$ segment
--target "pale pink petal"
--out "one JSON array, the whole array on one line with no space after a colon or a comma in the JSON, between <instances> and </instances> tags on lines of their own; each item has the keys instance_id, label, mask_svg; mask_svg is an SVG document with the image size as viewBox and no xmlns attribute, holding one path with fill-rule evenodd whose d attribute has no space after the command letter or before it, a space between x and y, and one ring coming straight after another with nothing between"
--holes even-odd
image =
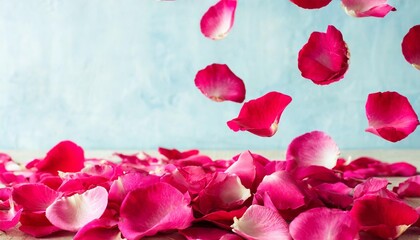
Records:
<instances>
[{"instance_id":1,"label":"pale pink petal","mask_svg":"<svg viewBox=\"0 0 420 240\"><path fill-rule=\"evenodd\" d=\"M215 5L211 6L203 16L200 22L200 26L202 34L206 37L215 40L219 40L225 38L231 29L234 22L235 12L237 4L237 0L219 0Z\"/></svg>"},{"instance_id":2,"label":"pale pink petal","mask_svg":"<svg viewBox=\"0 0 420 240\"><path fill-rule=\"evenodd\" d=\"M169 174L164 175L161 179L162 182L168 183L175 187L182 192L186 192L188 191L191 195L193 197L197 196L199 192L203 190L204 188L212 178L212 174L206 172L204 168L200 166L185 166L183 167L179 167L175 169Z\"/></svg>"},{"instance_id":3,"label":"pale pink petal","mask_svg":"<svg viewBox=\"0 0 420 240\"><path fill-rule=\"evenodd\" d=\"M362 230L379 237L386 239L394 239L398 237L407 230L407 228L416 222L419 216L415 209L414 209L403 202L385 197L370 195L366 195L354 201L354 205L350 212L353 217L358 223Z\"/></svg>"},{"instance_id":4,"label":"pale pink petal","mask_svg":"<svg viewBox=\"0 0 420 240\"><path fill-rule=\"evenodd\" d=\"M411 64L417 69L420 70L420 43L419 45L420 39L420 25L416 25L412 27L404 37L401 46L402 44L402 52L406 60Z\"/></svg>"},{"instance_id":5,"label":"pale pink petal","mask_svg":"<svg viewBox=\"0 0 420 240\"><path fill-rule=\"evenodd\" d=\"M12 197L16 204L22 207L26 211L45 211L47 207L51 205L56 199L60 195L56 191L50 188L43 184L35 183L30 183L28 184L24 184L16 186L13 189Z\"/></svg>"},{"instance_id":6,"label":"pale pink petal","mask_svg":"<svg viewBox=\"0 0 420 240\"><path fill-rule=\"evenodd\" d=\"M194 206L197 210L203 214L207 214L219 210L224 210L228 211L236 209L241 207L246 200L251 196L250 190L244 187L241 182L239 177L235 175L231 175L227 173L217 172L204 189L199 193L198 197L194 201Z\"/></svg>"},{"instance_id":7,"label":"pale pink petal","mask_svg":"<svg viewBox=\"0 0 420 240\"><path fill-rule=\"evenodd\" d=\"M245 151L239 155L239 157L225 172L230 174L234 174L240 177L241 182L246 188L251 189L253 185L253 183L256 177L256 171L257 166L254 163L254 159L252 155L249 151Z\"/></svg>"},{"instance_id":8,"label":"pale pink petal","mask_svg":"<svg viewBox=\"0 0 420 240\"><path fill-rule=\"evenodd\" d=\"M309 79L319 85L326 85L338 81L343 78L349 66L349 60L350 54L347 45L344 41L341 32L331 25L329 25L327 29L326 33L320 32L313 32L310 36L308 41L299 52L298 61L298 67L301 72L302 77Z\"/></svg>"},{"instance_id":9,"label":"pale pink petal","mask_svg":"<svg viewBox=\"0 0 420 240\"><path fill-rule=\"evenodd\" d=\"M305 9L318 9L326 6L333 0L289 0L298 6Z\"/></svg>"},{"instance_id":10,"label":"pale pink petal","mask_svg":"<svg viewBox=\"0 0 420 240\"><path fill-rule=\"evenodd\" d=\"M234 232L243 237L247 239L269 240L278 239L285 239L283 240L291 239L286 221L281 217L279 213L269 208L263 206L257 205L251 205L246 211L242 217L238 219L234 217L234 223L232 226Z\"/></svg>"},{"instance_id":11,"label":"pale pink petal","mask_svg":"<svg viewBox=\"0 0 420 240\"><path fill-rule=\"evenodd\" d=\"M188 203L191 201L175 188L167 183L157 183L148 187L135 190L128 193L121 206L119 228L125 238L132 239L139 239L145 236L152 236L161 231L164 231L178 229L184 229L190 226L193 219L192 210Z\"/></svg>"},{"instance_id":12,"label":"pale pink petal","mask_svg":"<svg viewBox=\"0 0 420 240\"><path fill-rule=\"evenodd\" d=\"M36 237L43 237L48 236L56 232L61 231L63 230L59 228L51 224L51 223L47 218L45 212L46 211L38 212L32 212L24 211L26 212L22 212L22 214L20 218L20 222L21 226L20 225L19 230L31 236Z\"/></svg>"},{"instance_id":13,"label":"pale pink petal","mask_svg":"<svg viewBox=\"0 0 420 240\"><path fill-rule=\"evenodd\" d=\"M382 18L387 15L390 11L395 11L397 10L393 7L387 4L387 0L342 0L342 5L346 13L351 16L356 17L378 17Z\"/></svg>"},{"instance_id":14,"label":"pale pink petal","mask_svg":"<svg viewBox=\"0 0 420 240\"><path fill-rule=\"evenodd\" d=\"M108 201L108 193L105 188L99 186L85 192L82 194L75 194L71 196L59 198L51 205L46 210L46 215L49 221L54 225L64 230L71 231L76 231L78 230L91 221L100 217L105 211Z\"/></svg>"},{"instance_id":15,"label":"pale pink petal","mask_svg":"<svg viewBox=\"0 0 420 240\"><path fill-rule=\"evenodd\" d=\"M339 240L355 240L359 230L356 222L355 222L347 211L342 211L337 209L319 208L315 208L302 213L293 220L290 224L290 234L294 240L320 239Z\"/></svg>"},{"instance_id":16,"label":"pale pink petal","mask_svg":"<svg viewBox=\"0 0 420 240\"><path fill-rule=\"evenodd\" d=\"M332 168L335 166L340 153L339 149L333 139L325 133L320 131L314 131L302 135L294 139L289 145L286 152L286 159L288 163L288 169L292 169L296 167L305 167L313 165L322 166L328 168Z\"/></svg>"},{"instance_id":17,"label":"pale pink petal","mask_svg":"<svg viewBox=\"0 0 420 240\"><path fill-rule=\"evenodd\" d=\"M181 231L181 234L186 237L187 240L217 240L215 239L222 240L242 240L242 238L235 234L230 231L225 230L223 229L211 227L190 227L192 228L188 228Z\"/></svg>"},{"instance_id":18,"label":"pale pink petal","mask_svg":"<svg viewBox=\"0 0 420 240\"><path fill-rule=\"evenodd\" d=\"M415 130L420 123L419 122L417 115L406 97L396 92L378 92L369 94L366 104L366 115L370 126L365 130L367 131L381 137L386 140L393 142L399 141L405 138Z\"/></svg>"},{"instance_id":19,"label":"pale pink petal","mask_svg":"<svg viewBox=\"0 0 420 240\"><path fill-rule=\"evenodd\" d=\"M44 159L38 162L35 166L38 170L38 171L52 173L50 174L57 175L58 171L67 172L77 172L83 169L84 165L84 153L83 149L74 143L70 141L62 141L55 146L49 151Z\"/></svg>"},{"instance_id":20,"label":"pale pink petal","mask_svg":"<svg viewBox=\"0 0 420 240\"><path fill-rule=\"evenodd\" d=\"M259 98L245 102L241 109L238 117L227 122L228 127L234 131L248 131L256 135L264 137L270 137L274 135L277 131L280 118L284 110L287 106L292 100L290 96L277 92L270 92Z\"/></svg>"},{"instance_id":21,"label":"pale pink petal","mask_svg":"<svg viewBox=\"0 0 420 240\"><path fill-rule=\"evenodd\" d=\"M121 234L119 229L118 228L118 222L113 220L107 219L95 219L84 226L80 229L74 237L73 239L76 240L87 240L91 239L112 240L122 240Z\"/></svg>"},{"instance_id":22,"label":"pale pink petal","mask_svg":"<svg viewBox=\"0 0 420 240\"><path fill-rule=\"evenodd\" d=\"M234 74L226 64L219 64L216 63L209 65L205 68L198 71L195 77L195 84L198 89L207 97L214 101L218 102L227 101L231 101L239 103L243 102L245 98L246 91L244 83L239 77Z\"/></svg>"}]
</instances>

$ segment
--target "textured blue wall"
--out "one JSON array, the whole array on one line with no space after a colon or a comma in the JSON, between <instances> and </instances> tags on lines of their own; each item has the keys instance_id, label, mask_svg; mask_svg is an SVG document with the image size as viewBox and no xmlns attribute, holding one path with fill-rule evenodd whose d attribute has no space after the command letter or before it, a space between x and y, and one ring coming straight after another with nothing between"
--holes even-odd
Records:
<instances>
[{"instance_id":1,"label":"textured blue wall","mask_svg":"<svg viewBox=\"0 0 420 240\"><path fill-rule=\"evenodd\" d=\"M183 148L218 149L284 149L294 137L311 130L322 130L330 134L343 149L362 148L420 148L420 129L399 143L393 144L364 131L367 126L364 107L367 95L372 92L394 90L408 97L416 112L420 115L420 72L411 67L402 56L400 43L409 28L420 23L420 3L416 0L390 1L398 10L381 19L371 18L356 19L346 15L339 1L334 1L324 9L312 11L300 9L286 0L239 0L234 27L227 38L216 42L205 38L200 34L199 24L202 14L217 0L178 0L174 2L147 0L122 1L116 0L71 0L66 1L40 0L13 1L0 1L0 149L46 149L63 139L72 139L87 149L153 149L159 146ZM248 100L274 90L293 96L293 100L282 116L277 134L271 138L261 138L245 132L235 133L226 127L226 121L236 117L241 105L233 103L215 103L202 96L192 82L198 70L213 62L226 63L246 83ZM351 52L350 68L344 79L337 83L322 87L302 78L297 67L297 53L306 42L312 31L326 31L327 24L333 24L342 32Z\"/></svg>"}]
</instances>

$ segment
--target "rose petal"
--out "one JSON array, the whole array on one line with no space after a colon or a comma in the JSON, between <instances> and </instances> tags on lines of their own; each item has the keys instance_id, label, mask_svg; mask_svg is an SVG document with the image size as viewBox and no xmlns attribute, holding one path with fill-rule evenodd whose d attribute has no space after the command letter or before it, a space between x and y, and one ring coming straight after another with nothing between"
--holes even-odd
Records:
<instances>
[{"instance_id":1,"label":"rose petal","mask_svg":"<svg viewBox=\"0 0 420 240\"><path fill-rule=\"evenodd\" d=\"M230 211L219 210L219 211L212 212L203 216L203 217L195 219L198 221L203 221L210 222L214 224L219 227L229 230L231 229L230 227L233 223L233 219L236 218L234 217L239 218L243 215L247 208L245 205L244 207Z\"/></svg>"},{"instance_id":2,"label":"rose petal","mask_svg":"<svg viewBox=\"0 0 420 240\"><path fill-rule=\"evenodd\" d=\"M318 9L326 6L333 0L289 0L298 6L305 9Z\"/></svg>"},{"instance_id":3,"label":"rose petal","mask_svg":"<svg viewBox=\"0 0 420 240\"><path fill-rule=\"evenodd\" d=\"M14 227L18 224L22 211L22 209L17 210L12 206L13 207L8 210L0 210L0 231L5 231L10 229Z\"/></svg>"},{"instance_id":4,"label":"rose petal","mask_svg":"<svg viewBox=\"0 0 420 240\"><path fill-rule=\"evenodd\" d=\"M290 233L294 240L321 239L330 239L351 240L356 239L359 230L356 222L352 218L347 211L342 211L337 209L319 208L315 208L302 213L293 220L290 224Z\"/></svg>"},{"instance_id":5,"label":"rose petal","mask_svg":"<svg viewBox=\"0 0 420 240\"><path fill-rule=\"evenodd\" d=\"M342 0L342 5L346 13L351 16L356 17L378 17L382 18L387 15L390 11L395 11L397 10L393 7L387 4L387 0Z\"/></svg>"},{"instance_id":6,"label":"rose petal","mask_svg":"<svg viewBox=\"0 0 420 240\"><path fill-rule=\"evenodd\" d=\"M119 227L124 237L131 239L139 239L145 236L152 236L161 231L177 229L184 229L190 226L193 219L192 210L189 204L190 200L185 197L182 193L172 186L166 183L157 183L148 187L135 190L128 193L121 206Z\"/></svg>"},{"instance_id":7,"label":"rose petal","mask_svg":"<svg viewBox=\"0 0 420 240\"><path fill-rule=\"evenodd\" d=\"M92 239L111 240L119 240L123 239L118 228L118 223L119 222L108 219L95 219L81 228L74 237L73 239L76 240Z\"/></svg>"},{"instance_id":8,"label":"rose petal","mask_svg":"<svg viewBox=\"0 0 420 240\"><path fill-rule=\"evenodd\" d=\"M417 221L418 217L419 217L415 209L400 201L384 197L372 195L366 195L354 201L354 205L350 212L351 214L361 227L362 230L379 237L386 239L394 239L398 237L410 226Z\"/></svg>"},{"instance_id":9,"label":"rose petal","mask_svg":"<svg viewBox=\"0 0 420 240\"><path fill-rule=\"evenodd\" d=\"M58 199L46 209L46 216L52 224L64 230L71 231L76 231L78 230L91 221L100 217L105 211L108 201L108 193L105 188L99 186L85 192L82 194L75 194L69 197L63 197Z\"/></svg>"},{"instance_id":10,"label":"rose petal","mask_svg":"<svg viewBox=\"0 0 420 240\"><path fill-rule=\"evenodd\" d=\"M270 92L259 98L246 102L241 109L238 117L227 122L228 127L234 131L248 131L256 135L264 137L270 137L274 135L277 131L280 118L282 113L292 99L290 96L277 92Z\"/></svg>"},{"instance_id":11,"label":"rose petal","mask_svg":"<svg viewBox=\"0 0 420 240\"><path fill-rule=\"evenodd\" d=\"M397 162L389 164L389 171L391 176L407 176L405 177L416 175L417 172L417 168L413 165L406 162Z\"/></svg>"},{"instance_id":12,"label":"rose petal","mask_svg":"<svg viewBox=\"0 0 420 240\"><path fill-rule=\"evenodd\" d=\"M402 41L402 52L406 60L411 64L417 69L420 70L420 43L419 45L420 39L420 25L416 25L412 27L404 37Z\"/></svg>"},{"instance_id":13,"label":"rose petal","mask_svg":"<svg viewBox=\"0 0 420 240\"><path fill-rule=\"evenodd\" d=\"M231 101L239 103L243 102L245 98L246 91L244 83L241 79L234 74L226 64L218 64L214 63L199 71L197 73L194 81L197 88L207 97L214 101L218 102L227 101Z\"/></svg>"},{"instance_id":14,"label":"rose petal","mask_svg":"<svg viewBox=\"0 0 420 240\"><path fill-rule=\"evenodd\" d=\"M353 195L355 199L362 197L365 195L370 194L376 194L382 190L386 190L389 183L387 179L383 178L370 178L363 183L357 185L354 189L354 191Z\"/></svg>"},{"instance_id":15,"label":"rose petal","mask_svg":"<svg viewBox=\"0 0 420 240\"><path fill-rule=\"evenodd\" d=\"M341 32L331 25L329 25L327 29L326 33L318 32L313 32L310 36L308 41L299 52L298 61L298 67L301 72L302 77L309 79L319 85L326 85L338 81L343 78L349 66L349 58L350 54L347 45L344 41Z\"/></svg>"},{"instance_id":16,"label":"rose petal","mask_svg":"<svg viewBox=\"0 0 420 240\"><path fill-rule=\"evenodd\" d=\"M398 196L403 198L406 197L415 197L420 198L420 175L418 175L409 178L403 182L393 189L398 195Z\"/></svg>"},{"instance_id":17,"label":"rose petal","mask_svg":"<svg viewBox=\"0 0 420 240\"><path fill-rule=\"evenodd\" d=\"M314 131L302 135L294 139L289 145L286 152L286 160L288 163L288 169L292 169L296 167L304 167L313 165L322 166L327 168L331 168L335 166L340 152L338 147L332 138L323 132L319 131Z\"/></svg>"},{"instance_id":18,"label":"rose petal","mask_svg":"<svg viewBox=\"0 0 420 240\"><path fill-rule=\"evenodd\" d=\"M367 131L381 137L386 140L393 142L399 141L405 138L415 130L420 123L419 122L417 115L406 97L396 92L378 92L369 94L366 104L366 115L370 126L365 130Z\"/></svg>"},{"instance_id":19,"label":"rose petal","mask_svg":"<svg viewBox=\"0 0 420 240\"><path fill-rule=\"evenodd\" d=\"M246 188L251 189L256 178L257 172L257 167L258 161L256 164L251 153L252 152L246 151L239 155L239 157L225 172L230 174L234 174L240 177L241 182ZM259 165L258 164L258 168L260 171L264 171L263 166ZM262 179L261 177L260 182Z\"/></svg>"},{"instance_id":20,"label":"rose petal","mask_svg":"<svg viewBox=\"0 0 420 240\"><path fill-rule=\"evenodd\" d=\"M215 40L219 40L225 38L231 29L234 22L235 12L237 4L237 0L219 0L215 5L211 6L203 16L200 22L200 26L202 34L206 37Z\"/></svg>"},{"instance_id":21,"label":"rose petal","mask_svg":"<svg viewBox=\"0 0 420 240\"><path fill-rule=\"evenodd\" d=\"M170 149L159 147L158 150L159 153L169 159L182 159L187 158L191 156L198 155L200 151L195 149L181 152L179 150L175 149Z\"/></svg>"},{"instance_id":22,"label":"rose petal","mask_svg":"<svg viewBox=\"0 0 420 240\"><path fill-rule=\"evenodd\" d=\"M242 240L242 238L237 235L232 233L229 231L222 229L211 227L190 227L192 228L185 229L180 232L183 236L185 236L187 240L210 240L214 239L225 240Z\"/></svg>"},{"instance_id":23,"label":"rose petal","mask_svg":"<svg viewBox=\"0 0 420 240\"><path fill-rule=\"evenodd\" d=\"M19 230L25 233L34 237L44 237L56 232L63 230L59 228L51 224L51 223L47 218L45 212L32 212L24 211L26 212L22 212L20 219L21 227L20 225Z\"/></svg>"},{"instance_id":24,"label":"rose petal","mask_svg":"<svg viewBox=\"0 0 420 240\"><path fill-rule=\"evenodd\" d=\"M13 187L12 197L14 201L26 211L45 211L47 207L51 205L56 199L59 196L57 192L43 184L35 183L30 183L28 184L24 184L17 186Z\"/></svg>"},{"instance_id":25,"label":"rose petal","mask_svg":"<svg viewBox=\"0 0 420 240\"><path fill-rule=\"evenodd\" d=\"M77 172L83 169L84 165L84 153L83 149L74 143L70 141L62 141L55 146L49 151L44 159L38 162L35 166L38 170L38 171L52 173L50 174L57 175L58 171L67 172Z\"/></svg>"},{"instance_id":26,"label":"rose petal","mask_svg":"<svg viewBox=\"0 0 420 240\"><path fill-rule=\"evenodd\" d=\"M338 183L326 183L320 184L313 188L317 193L319 197L325 204L329 206L336 207L344 209L348 208L353 202L353 197L352 195L353 189L341 182L336 182Z\"/></svg>"},{"instance_id":27,"label":"rose petal","mask_svg":"<svg viewBox=\"0 0 420 240\"><path fill-rule=\"evenodd\" d=\"M242 217L238 219L234 217L234 223L232 226L234 232L243 237L247 239L271 240L274 239L291 239L286 221L275 211L267 207L256 205L251 205L246 211Z\"/></svg>"}]
</instances>

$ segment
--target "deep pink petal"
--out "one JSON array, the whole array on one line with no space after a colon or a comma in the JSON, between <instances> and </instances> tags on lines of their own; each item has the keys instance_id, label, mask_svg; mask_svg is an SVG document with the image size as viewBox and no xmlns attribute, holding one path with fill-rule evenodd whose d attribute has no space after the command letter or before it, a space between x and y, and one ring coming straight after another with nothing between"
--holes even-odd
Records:
<instances>
[{"instance_id":1,"label":"deep pink petal","mask_svg":"<svg viewBox=\"0 0 420 240\"><path fill-rule=\"evenodd\" d=\"M264 137L270 137L274 135L277 131L280 118L282 113L287 106L292 100L290 96L277 92L270 92L259 98L245 102L241 109L238 117L227 122L228 127L234 131L248 131L256 135Z\"/></svg>"},{"instance_id":2,"label":"deep pink petal","mask_svg":"<svg viewBox=\"0 0 420 240\"><path fill-rule=\"evenodd\" d=\"M38 171L52 173L50 174L57 175L58 171L67 172L77 172L83 169L84 165L84 153L83 149L74 143L70 141L62 141L55 146L49 151L44 159L38 162L35 166L38 170Z\"/></svg>"},{"instance_id":3,"label":"deep pink petal","mask_svg":"<svg viewBox=\"0 0 420 240\"><path fill-rule=\"evenodd\" d=\"M286 221L281 217L279 213L269 208L263 206L257 205L251 205L246 211L242 217L238 219L234 217L234 223L232 226L234 232L243 237L247 239L272 240L273 239L285 239L283 240L291 239Z\"/></svg>"},{"instance_id":4,"label":"deep pink petal","mask_svg":"<svg viewBox=\"0 0 420 240\"><path fill-rule=\"evenodd\" d=\"M122 239L120 235L120 232L118 228L118 222L113 220L107 219L95 219L81 228L74 237L73 239L76 240L87 240L91 239L112 240L117 240Z\"/></svg>"},{"instance_id":5,"label":"deep pink petal","mask_svg":"<svg viewBox=\"0 0 420 240\"><path fill-rule=\"evenodd\" d=\"M19 230L31 236L36 237L44 237L56 232L63 230L51 224L52 223L48 220L44 211L40 212L31 212L25 211L24 213L23 211L20 220L21 225L19 228Z\"/></svg>"},{"instance_id":6,"label":"deep pink petal","mask_svg":"<svg viewBox=\"0 0 420 240\"><path fill-rule=\"evenodd\" d=\"M139 239L145 236L152 236L161 231L177 229L184 229L190 226L193 219L192 210L189 204L190 200L185 197L182 193L172 186L166 183L157 183L148 187L135 190L128 193L121 206L119 228L124 236L129 239Z\"/></svg>"},{"instance_id":7,"label":"deep pink petal","mask_svg":"<svg viewBox=\"0 0 420 240\"><path fill-rule=\"evenodd\" d=\"M420 43L419 45L420 39L420 25L416 25L412 27L404 37L402 43L402 52L406 60L411 64L417 69L420 70Z\"/></svg>"},{"instance_id":8,"label":"deep pink petal","mask_svg":"<svg viewBox=\"0 0 420 240\"><path fill-rule=\"evenodd\" d=\"M175 149L169 149L161 147L159 147L158 150L159 153L169 159L182 159L187 158L191 156L198 155L200 151L195 149L181 152L179 150Z\"/></svg>"},{"instance_id":9,"label":"deep pink petal","mask_svg":"<svg viewBox=\"0 0 420 240\"><path fill-rule=\"evenodd\" d=\"M198 221L203 221L210 222L222 228L230 230L230 226L233 224L233 220L235 217L238 218L242 217L247 208L245 205L244 207L230 211L219 210L219 211L212 212L203 216L203 217L196 219Z\"/></svg>"},{"instance_id":10,"label":"deep pink petal","mask_svg":"<svg viewBox=\"0 0 420 240\"><path fill-rule=\"evenodd\" d=\"M75 194L71 196L59 198L51 205L46 210L46 215L49 221L54 225L64 230L71 231L76 231L78 230L91 221L100 217L105 211L108 201L108 193L105 188L99 186L85 192L82 194Z\"/></svg>"},{"instance_id":11,"label":"deep pink petal","mask_svg":"<svg viewBox=\"0 0 420 240\"><path fill-rule=\"evenodd\" d=\"M352 240L356 238L359 230L356 222L355 222L347 211L342 211L337 209L319 208L315 208L302 213L293 220L290 224L290 233L294 240L320 239L343 240Z\"/></svg>"},{"instance_id":12,"label":"deep pink petal","mask_svg":"<svg viewBox=\"0 0 420 240\"><path fill-rule=\"evenodd\" d=\"M420 123L419 122L417 115L406 97L396 92L378 92L369 94L366 104L366 115L368 120L369 126L366 131L381 137L386 140L393 142L399 141L405 138L415 130Z\"/></svg>"},{"instance_id":13,"label":"deep pink petal","mask_svg":"<svg viewBox=\"0 0 420 240\"><path fill-rule=\"evenodd\" d=\"M417 171L417 168L413 165L406 162L397 162L389 164L390 176L411 176L416 175Z\"/></svg>"},{"instance_id":14,"label":"deep pink petal","mask_svg":"<svg viewBox=\"0 0 420 240\"><path fill-rule=\"evenodd\" d=\"M346 13L351 16L356 17L378 17L382 18L387 15L390 11L395 11L397 10L393 7L387 4L387 0L342 0L342 5Z\"/></svg>"},{"instance_id":15,"label":"deep pink petal","mask_svg":"<svg viewBox=\"0 0 420 240\"><path fill-rule=\"evenodd\" d=\"M394 188L394 190L398 195L399 196L403 198L406 197L411 197L420 198L420 175L415 176L411 177L398 185L398 187Z\"/></svg>"},{"instance_id":16,"label":"deep pink petal","mask_svg":"<svg viewBox=\"0 0 420 240\"><path fill-rule=\"evenodd\" d=\"M362 197L365 195L370 194L376 194L381 191L387 189L387 187L389 183L387 179L383 178L370 178L363 183L359 184L354 188L354 192L353 195L355 199Z\"/></svg>"},{"instance_id":17,"label":"deep pink petal","mask_svg":"<svg viewBox=\"0 0 420 240\"><path fill-rule=\"evenodd\" d=\"M13 207L8 210L0 210L0 231L5 231L14 227L18 224L22 211L22 209L17 210L17 209Z\"/></svg>"},{"instance_id":18,"label":"deep pink petal","mask_svg":"<svg viewBox=\"0 0 420 240\"><path fill-rule=\"evenodd\" d=\"M333 0L289 0L298 6L305 9L318 9L326 6Z\"/></svg>"},{"instance_id":19,"label":"deep pink petal","mask_svg":"<svg viewBox=\"0 0 420 240\"><path fill-rule=\"evenodd\" d=\"M336 207L344 209L348 208L353 202L353 197L352 195L353 189L349 187L343 183L339 182L335 183L325 183L317 185L314 189L318 195L321 200L328 206Z\"/></svg>"},{"instance_id":20,"label":"deep pink petal","mask_svg":"<svg viewBox=\"0 0 420 240\"><path fill-rule=\"evenodd\" d=\"M331 169L322 166L310 165L311 166L301 167L297 168L295 172L294 170L294 175L297 180L302 180L313 187L324 183L336 183L341 181L341 179L336 172Z\"/></svg>"},{"instance_id":21,"label":"deep pink petal","mask_svg":"<svg viewBox=\"0 0 420 240\"><path fill-rule=\"evenodd\" d=\"M222 240L242 240L242 238L235 234L234 234L230 231L229 231L222 229L211 227L190 227L192 228L188 228L181 231L181 234L186 237L187 240L213 240L217 239Z\"/></svg>"},{"instance_id":22,"label":"deep pink petal","mask_svg":"<svg viewBox=\"0 0 420 240\"><path fill-rule=\"evenodd\" d=\"M353 207L350 212L351 214L361 227L361 229L379 237L386 239L394 239L401 235L407 228L417 221L418 217L417 211L403 202L397 200L379 196L371 195L366 195L354 201Z\"/></svg>"},{"instance_id":23,"label":"deep pink petal","mask_svg":"<svg viewBox=\"0 0 420 240\"><path fill-rule=\"evenodd\" d=\"M218 64L214 63L199 71L197 73L194 81L197 88L207 97L214 101L218 102L227 101L231 101L241 103L244 101L246 92L245 86L243 81L231 71L229 67L225 64Z\"/></svg>"},{"instance_id":24,"label":"deep pink petal","mask_svg":"<svg viewBox=\"0 0 420 240\"><path fill-rule=\"evenodd\" d=\"M288 169L292 169L295 167L304 167L313 165L322 166L329 168L333 168L336 164L340 152L338 147L332 138L323 132L319 131L314 131L302 135L294 139L289 145L286 152L286 159L288 163Z\"/></svg>"},{"instance_id":25,"label":"deep pink petal","mask_svg":"<svg viewBox=\"0 0 420 240\"><path fill-rule=\"evenodd\" d=\"M232 27L234 22L235 12L237 4L237 0L219 0L215 5L211 6L203 16L200 22L200 26L202 34L206 37L210 38L214 40L218 40L222 39L227 36Z\"/></svg>"},{"instance_id":26,"label":"deep pink petal","mask_svg":"<svg viewBox=\"0 0 420 240\"><path fill-rule=\"evenodd\" d=\"M59 194L54 190L50 188L43 184L35 183L25 184L14 186L12 196L14 201L26 211L45 211L47 207L51 205L55 201Z\"/></svg>"},{"instance_id":27,"label":"deep pink petal","mask_svg":"<svg viewBox=\"0 0 420 240\"><path fill-rule=\"evenodd\" d=\"M343 39L341 32L331 25L329 25L326 33L318 32L313 32L310 36L308 41L299 52L298 61L298 67L301 72L302 77L312 80L315 84L322 85L326 85L338 81L343 78L349 66L349 60L350 54L346 44Z\"/></svg>"},{"instance_id":28,"label":"deep pink petal","mask_svg":"<svg viewBox=\"0 0 420 240\"><path fill-rule=\"evenodd\" d=\"M200 166L186 166L184 167L179 167L175 169L169 174L164 175L161 179L162 182L168 183L175 187L182 192L189 192L193 197L197 196L199 192L203 190L204 188L212 178L212 174L206 172L204 168Z\"/></svg>"},{"instance_id":29,"label":"deep pink petal","mask_svg":"<svg viewBox=\"0 0 420 240\"><path fill-rule=\"evenodd\" d=\"M238 175L241 181L241 182L246 188L251 189L253 185L253 183L256 177L256 171L257 166L254 163L254 159L252 155L249 151L246 151L241 154L240 155L237 161L232 164L225 172L228 173Z\"/></svg>"}]
</instances>

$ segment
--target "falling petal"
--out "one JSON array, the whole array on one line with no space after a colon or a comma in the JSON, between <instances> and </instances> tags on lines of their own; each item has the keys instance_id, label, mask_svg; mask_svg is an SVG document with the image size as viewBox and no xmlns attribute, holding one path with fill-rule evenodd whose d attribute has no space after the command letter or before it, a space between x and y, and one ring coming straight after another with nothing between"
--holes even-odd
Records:
<instances>
[{"instance_id":1,"label":"falling petal","mask_svg":"<svg viewBox=\"0 0 420 240\"><path fill-rule=\"evenodd\" d=\"M326 6L333 0L289 0L298 6L305 9L318 9Z\"/></svg>"},{"instance_id":2,"label":"falling petal","mask_svg":"<svg viewBox=\"0 0 420 240\"><path fill-rule=\"evenodd\" d=\"M215 5L211 6L203 16L200 23L201 33L206 37L215 40L219 40L225 38L231 29L234 23L235 12L237 4L237 0L219 0Z\"/></svg>"},{"instance_id":3,"label":"falling petal","mask_svg":"<svg viewBox=\"0 0 420 240\"><path fill-rule=\"evenodd\" d=\"M342 0L342 5L346 13L351 16L356 17L377 17L382 18L387 15L390 11L397 11L394 7L387 4L387 0Z\"/></svg>"},{"instance_id":4,"label":"falling petal","mask_svg":"<svg viewBox=\"0 0 420 240\"><path fill-rule=\"evenodd\" d=\"M420 39L420 25L416 25L412 27L404 37L402 41L402 52L406 60L411 64L417 69L420 70L420 43L419 45Z\"/></svg>"}]
</instances>

